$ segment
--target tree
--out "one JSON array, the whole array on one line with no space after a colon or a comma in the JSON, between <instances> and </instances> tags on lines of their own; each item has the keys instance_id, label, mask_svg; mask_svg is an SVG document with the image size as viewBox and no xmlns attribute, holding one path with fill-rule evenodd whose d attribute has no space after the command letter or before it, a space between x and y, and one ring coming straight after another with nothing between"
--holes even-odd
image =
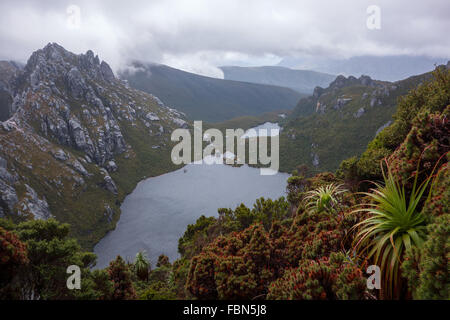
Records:
<instances>
[{"instance_id":1,"label":"tree","mask_svg":"<svg viewBox=\"0 0 450 320\"><path fill-rule=\"evenodd\" d=\"M138 278L144 281L148 281L148 276L150 268L150 264L145 254L145 252L137 252L134 264L134 269Z\"/></svg>"},{"instance_id":2,"label":"tree","mask_svg":"<svg viewBox=\"0 0 450 320\"><path fill-rule=\"evenodd\" d=\"M28 265L29 261L27 255L26 245L22 242L19 239L13 232L9 232L0 226L0 299L13 299L18 298L17 293L18 290L16 277L20 270Z\"/></svg>"},{"instance_id":3,"label":"tree","mask_svg":"<svg viewBox=\"0 0 450 320\"><path fill-rule=\"evenodd\" d=\"M110 264L107 270L109 277L109 279L113 282L114 290L111 298L114 300L131 300L137 298L135 290L133 286L132 279L132 275L130 269L120 255L115 260L110 262Z\"/></svg>"},{"instance_id":4,"label":"tree","mask_svg":"<svg viewBox=\"0 0 450 320\"><path fill-rule=\"evenodd\" d=\"M95 264L95 254L83 251L75 239L71 239L67 238L69 231L69 225L60 223L53 219L45 220L33 220L18 224L16 228L20 238L27 245L29 264L27 268L23 270L20 275L21 287L21 299L76 299L77 290L69 290L66 285L67 275L66 271L68 266L73 265L78 265L81 269L81 275L82 279L89 276L90 268Z\"/></svg>"}]
</instances>

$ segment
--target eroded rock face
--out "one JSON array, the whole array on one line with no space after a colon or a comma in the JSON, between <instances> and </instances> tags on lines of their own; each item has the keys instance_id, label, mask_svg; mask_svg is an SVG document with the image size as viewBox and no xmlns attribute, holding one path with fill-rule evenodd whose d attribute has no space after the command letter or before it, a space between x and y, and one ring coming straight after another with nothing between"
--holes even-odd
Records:
<instances>
[{"instance_id":1,"label":"eroded rock face","mask_svg":"<svg viewBox=\"0 0 450 320\"><path fill-rule=\"evenodd\" d=\"M350 98L339 98L336 100L336 104L332 107L336 110L339 110L347 103L353 99Z\"/></svg>"},{"instance_id":2,"label":"eroded rock face","mask_svg":"<svg viewBox=\"0 0 450 320\"><path fill-rule=\"evenodd\" d=\"M122 189L109 175L122 169L116 164L136 160L136 153L152 151L152 146L165 146L170 139L170 132L175 128L188 126L182 113L165 105L156 97L128 87L124 82L116 78L110 66L89 50L84 54L73 54L54 42L32 54L23 70L14 73L8 81L14 84L14 90L10 90L12 96L11 109L15 112L5 121L0 123L0 215L18 214L37 219L47 219L58 211L70 212L73 208L60 208L68 203L75 203L87 193L95 189L99 196L98 201L104 201L109 222L112 218L117 200L113 200ZM155 137L145 150L138 150L127 138L136 133L140 138ZM91 214L104 221L104 209ZM128 137L123 133L128 131Z\"/></svg>"},{"instance_id":3,"label":"eroded rock face","mask_svg":"<svg viewBox=\"0 0 450 320\"><path fill-rule=\"evenodd\" d=\"M113 72L109 65L104 61L102 61L100 65L100 70L103 77L106 81L111 82L115 80L116 80Z\"/></svg>"},{"instance_id":4,"label":"eroded rock face","mask_svg":"<svg viewBox=\"0 0 450 320\"><path fill-rule=\"evenodd\" d=\"M112 178L108 175L104 177L105 187L107 190L114 194L117 194L118 192L117 187L115 183Z\"/></svg>"},{"instance_id":5,"label":"eroded rock face","mask_svg":"<svg viewBox=\"0 0 450 320\"><path fill-rule=\"evenodd\" d=\"M84 94L87 89L87 86L80 72L77 67L72 67L66 76L67 85L70 93L75 99L80 99L84 97Z\"/></svg>"},{"instance_id":6,"label":"eroded rock face","mask_svg":"<svg viewBox=\"0 0 450 320\"><path fill-rule=\"evenodd\" d=\"M360 107L354 115L354 118L360 118L365 112L365 110L362 106L361 109Z\"/></svg>"},{"instance_id":7,"label":"eroded rock face","mask_svg":"<svg viewBox=\"0 0 450 320\"><path fill-rule=\"evenodd\" d=\"M2 180L0 180L0 188L1 202L2 200L4 206L10 211L8 212L13 212L15 206L18 202L18 197L14 188L11 186L7 184Z\"/></svg>"},{"instance_id":8,"label":"eroded rock face","mask_svg":"<svg viewBox=\"0 0 450 320\"><path fill-rule=\"evenodd\" d=\"M25 185L27 191L26 196L24 200L22 209L29 211L35 219L41 219L45 220L49 219L52 215L51 215L49 206L45 198L40 199L37 194L35 190L26 184Z\"/></svg>"},{"instance_id":9,"label":"eroded rock face","mask_svg":"<svg viewBox=\"0 0 450 320\"><path fill-rule=\"evenodd\" d=\"M7 160L1 157L0 158L0 207L3 207L10 212L13 212L16 204L17 204L19 199L13 186L17 181L18 178L17 175L14 175L9 172L7 166Z\"/></svg>"},{"instance_id":10,"label":"eroded rock face","mask_svg":"<svg viewBox=\"0 0 450 320\"><path fill-rule=\"evenodd\" d=\"M13 104L13 100L15 93L17 89L15 80L22 72L21 68L16 63L9 61L0 61L0 121L4 121L10 118L14 112Z\"/></svg>"}]
</instances>

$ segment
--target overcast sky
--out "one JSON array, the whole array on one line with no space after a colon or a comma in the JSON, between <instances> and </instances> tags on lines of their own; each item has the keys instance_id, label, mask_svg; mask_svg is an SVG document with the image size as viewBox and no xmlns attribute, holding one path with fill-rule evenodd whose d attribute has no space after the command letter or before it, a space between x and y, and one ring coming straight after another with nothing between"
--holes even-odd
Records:
<instances>
[{"instance_id":1,"label":"overcast sky","mask_svg":"<svg viewBox=\"0 0 450 320\"><path fill-rule=\"evenodd\" d=\"M57 42L69 50L79 54L91 49L117 70L133 59L162 63L185 70L212 76L220 76L217 65L275 65L284 57L300 57L305 56L322 57L347 57L363 55L419 54L446 58L450 56L450 0L434 0L420 1L404 0L376 1L356 0L304 1L300 0L254 1L215 0L79 1L36 1L0 0L0 59L11 59L25 62L31 53L51 42ZM369 5L377 5L380 9L380 29L369 29L366 22L373 12L367 13Z\"/></svg>"}]
</instances>

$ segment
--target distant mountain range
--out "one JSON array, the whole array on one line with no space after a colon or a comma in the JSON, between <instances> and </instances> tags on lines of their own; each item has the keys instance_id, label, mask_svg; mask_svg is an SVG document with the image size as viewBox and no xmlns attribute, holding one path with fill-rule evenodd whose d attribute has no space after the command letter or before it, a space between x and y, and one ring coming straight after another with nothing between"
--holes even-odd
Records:
<instances>
[{"instance_id":1,"label":"distant mountain range","mask_svg":"<svg viewBox=\"0 0 450 320\"><path fill-rule=\"evenodd\" d=\"M212 122L218 122L245 115L258 115L269 111L292 109L303 95L289 88L277 86L219 79L207 77L175 69L164 65L136 63L133 64L134 72L124 71L119 74L120 78L127 80L130 86L154 95L161 99L164 103L184 112L190 120L202 120Z\"/></svg>"},{"instance_id":2,"label":"distant mountain range","mask_svg":"<svg viewBox=\"0 0 450 320\"><path fill-rule=\"evenodd\" d=\"M424 73L434 69L435 65L445 64L449 57L439 58L432 58L425 56L396 55L398 56L357 56L347 59L336 59L318 58L314 57L310 58L285 58L278 64L280 66L298 69L306 69L339 75L340 74L347 76L352 75L358 77L362 75L367 75L378 80L397 81L415 75Z\"/></svg>"},{"instance_id":3,"label":"distant mountain range","mask_svg":"<svg viewBox=\"0 0 450 320\"><path fill-rule=\"evenodd\" d=\"M224 79L272 85L287 87L304 94L311 94L316 86L327 87L336 77L335 75L308 70L297 70L279 66L244 67L232 66L224 66L220 67L224 74Z\"/></svg>"}]
</instances>

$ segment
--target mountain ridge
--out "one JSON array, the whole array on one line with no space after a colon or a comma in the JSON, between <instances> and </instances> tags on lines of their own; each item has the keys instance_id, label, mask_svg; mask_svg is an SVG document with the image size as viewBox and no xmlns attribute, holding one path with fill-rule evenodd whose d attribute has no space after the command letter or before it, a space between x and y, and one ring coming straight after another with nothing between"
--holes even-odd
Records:
<instances>
[{"instance_id":1,"label":"mountain ridge","mask_svg":"<svg viewBox=\"0 0 450 320\"><path fill-rule=\"evenodd\" d=\"M218 122L241 116L256 115L277 110L292 109L298 101L302 95L295 91L288 88L212 78L187 72L159 64L146 64L135 62L133 66L133 73L125 70L119 73L119 77L128 81L129 85L143 91L154 94L160 98L163 102L185 113L190 120L202 120L210 122Z\"/></svg>"},{"instance_id":2,"label":"mountain ridge","mask_svg":"<svg viewBox=\"0 0 450 320\"><path fill-rule=\"evenodd\" d=\"M283 130L280 136L280 170L289 172L299 166L306 165L312 172L335 171L343 160L351 157L360 155L364 150L366 145L383 129L391 124L397 107L397 99L427 80L431 78L432 71L394 82L374 80L368 76L362 76L358 78L351 76L347 77L340 75L326 88L316 87L312 96L302 98L294 109L283 122Z\"/></svg>"},{"instance_id":3,"label":"mountain ridge","mask_svg":"<svg viewBox=\"0 0 450 320\"><path fill-rule=\"evenodd\" d=\"M127 193L131 192L138 181L147 176L158 175L172 170L176 167L169 161L171 148L170 133L173 129L188 126L182 113L163 104L155 97L129 87L115 76L108 64L100 60L90 49L84 54L74 54L54 42L32 53L24 69L15 78L15 93L12 104L13 114L5 121L0 123L0 215L18 221L30 218L45 219L52 217L71 224L73 235L88 249L114 226L120 216L120 203Z\"/></svg>"},{"instance_id":4,"label":"mountain ridge","mask_svg":"<svg viewBox=\"0 0 450 320\"><path fill-rule=\"evenodd\" d=\"M302 94L311 94L316 86L327 86L336 76L331 74L323 73L312 70L300 70L287 68L279 66L242 67L236 66L221 66L220 68L224 74L224 79L240 81L281 86L290 88Z\"/></svg>"},{"instance_id":5,"label":"mountain ridge","mask_svg":"<svg viewBox=\"0 0 450 320\"><path fill-rule=\"evenodd\" d=\"M342 74L347 76L352 75L358 77L361 75L368 75L373 79L389 81L398 81L416 75L425 73L433 69L436 65L445 64L449 57L435 58L425 56L403 55L395 55L379 56L364 55L360 56L356 56L346 59L313 57L305 58L284 58L278 65L280 66L305 69L305 68L327 73L338 74Z\"/></svg>"}]
</instances>

